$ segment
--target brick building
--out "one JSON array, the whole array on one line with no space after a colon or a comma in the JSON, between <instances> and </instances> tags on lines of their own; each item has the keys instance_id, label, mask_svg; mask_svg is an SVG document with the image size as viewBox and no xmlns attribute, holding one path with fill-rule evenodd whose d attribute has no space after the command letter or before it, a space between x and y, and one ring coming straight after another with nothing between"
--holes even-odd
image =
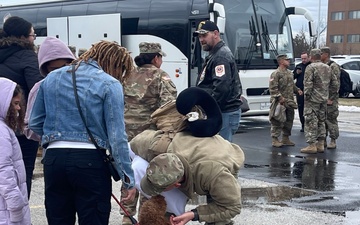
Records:
<instances>
[{"instance_id":1,"label":"brick building","mask_svg":"<svg viewBox=\"0 0 360 225\"><path fill-rule=\"evenodd\" d=\"M360 0L328 0L328 12L327 35L327 39L326 43L332 50L332 54L347 54L351 55L355 54L360 55Z\"/></svg>"}]
</instances>

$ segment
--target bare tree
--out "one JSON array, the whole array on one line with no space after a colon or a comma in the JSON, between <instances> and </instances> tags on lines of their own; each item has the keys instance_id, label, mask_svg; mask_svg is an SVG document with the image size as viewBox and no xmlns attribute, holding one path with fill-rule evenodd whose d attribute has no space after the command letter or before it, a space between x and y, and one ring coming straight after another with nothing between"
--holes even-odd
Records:
<instances>
[{"instance_id":1,"label":"bare tree","mask_svg":"<svg viewBox=\"0 0 360 225\"><path fill-rule=\"evenodd\" d=\"M294 55L298 57L302 54L301 53L305 51L308 52L310 51L312 47L310 43L306 37L307 35L304 30L303 28L299 31L298 35L297 33L293 39L294 53Z\"/></svg>"},{"instance_id":2,"label":"bare tree","mask_svg":"<svg viewBox=\"0 0 360 225\"><path fill-rule=\"evenodd\" d=\"M316 48L317 38L317 36L313 37L309 37L309 34L305 32L304 28L303 28L298 32L293 39L294 53L295 56L300 56L302 52L310 52L311 49ZM324 27L320 32L320 36L326 29L326 27ZM326 44L324 43L320 43L320 46L324 46Z\"/></svg>"}]
</instances>

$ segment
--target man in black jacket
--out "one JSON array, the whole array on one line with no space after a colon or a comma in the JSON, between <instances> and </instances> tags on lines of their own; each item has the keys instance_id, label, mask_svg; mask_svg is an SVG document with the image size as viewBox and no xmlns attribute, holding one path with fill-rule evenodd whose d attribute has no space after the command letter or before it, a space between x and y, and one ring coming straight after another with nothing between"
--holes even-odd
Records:
<instances>
[{"instance_id":1,"label":"man in black jacket","mask_svg":"<svg viewBox=\"0 0 360 225\"><path fill-rule=\"evenodd\" d=\"M293 72L294 76L294 79L296 79L296 86L301 89L302 92L304 89L304 82L303 84L305 70L307 66L311 63L310 60L309 56L307 52L303 52L301 55L301 63L297 65L296 66ZM304 95L301 95L297 94L296 96L298 107L298 111L301 124L302 127L301 128L300 132L304 132L304 114L303 116L304 110Z\"/></svg>"},{"instance_id":2,"label":"man in black jacket","mask_svg":"<svg viewBox=\"0 0 360 225\"><path fill-rule=\"evenodd\" d=\"M222 113L222 127L219 133L223 138L231 142L232 140L232 136L237 130L239 125L241 114L240 106L241 104L240 96L242 91L242 88L239 76L234 57L230 50L221 39L219 29L216 24L210 21L201 21L199 24L193 36L198 36L202 49L209 52L209 54L206 58L202 70L197 79L196 85L209 93L216 101Z\"/></svg>"}]
</instances>

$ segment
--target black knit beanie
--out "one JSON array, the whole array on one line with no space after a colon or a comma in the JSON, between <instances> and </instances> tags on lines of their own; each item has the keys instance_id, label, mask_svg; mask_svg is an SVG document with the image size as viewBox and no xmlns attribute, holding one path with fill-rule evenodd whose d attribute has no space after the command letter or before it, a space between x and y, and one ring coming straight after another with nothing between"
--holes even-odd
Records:
<instances>
[{"instance_id":1,"label":"black knit beanie","mask_svg":"<svg viewBox=\"0 0 360 225\"><path fill-rule=\"evenodd\" d=\"M9 17L5 22L3 26L3 30L6 34L8 36L13 36L19 38L22 36L26 37L30 34L31 30L32 24L24 19L16 16L11 16L13 17Z\"/></svg>"}]
</instances>

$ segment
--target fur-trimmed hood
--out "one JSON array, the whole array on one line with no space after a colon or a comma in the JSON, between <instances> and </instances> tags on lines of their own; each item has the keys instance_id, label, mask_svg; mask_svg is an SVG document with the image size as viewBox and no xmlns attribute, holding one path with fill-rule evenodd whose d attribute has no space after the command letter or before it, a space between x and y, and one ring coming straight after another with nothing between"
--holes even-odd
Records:
<instances>
[{"instance_id":1,"label":"fur-trimmed hood","mask_svg":"<svg viewBox=\"0 0 360 225\"><path fill-rule=\"evenodd\" d=\"M22 50L35 50L34 45L27 40L17 38L13 37L6 37L0 39L0 63L2 63L9 57L16 52Z\"/></svg>"}]
</instances>

